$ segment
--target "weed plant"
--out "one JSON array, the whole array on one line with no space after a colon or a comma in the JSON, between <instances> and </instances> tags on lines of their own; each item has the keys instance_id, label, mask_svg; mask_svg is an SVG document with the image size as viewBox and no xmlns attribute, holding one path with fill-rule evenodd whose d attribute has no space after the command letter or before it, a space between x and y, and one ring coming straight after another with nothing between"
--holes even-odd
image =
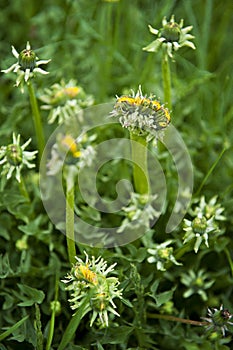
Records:
<instances>
[{"instance_id":1,"label":"weed plant","mask_svg":"<svg viewBox=\"0 0 233 350\"><path fill-rule=\"evenodd\" d=\"M229 350L233 348L232 332L233 298L233 219L232 179L233 171L232 142L233 138L232 77L233 50L231 37L233 1L199 0L122 0L2 1L0 16L1 29L0 33L1 71L16 64L10 72L1 72L0 89L0 166L1 176L0 199L0 350L41 349L75 350L88 349ZM152 41L167 36L163 25L175 21L175 40L165 38L159 50L146 50ZM180 39L180 29L192 26L187 33L193 36L188 38L193 44L174 50L174 45L166 52L166 45ZM148 133L148 127L140 129L140 116L147 117L151 107L153 111L154 134ZM56 176L60 177L65 198L64 207L59 208L59 189L55 181ZM118 197L118 181L127 180L121 187L123 197L128 199L119 207L114 202ZM184 153L171 142L176 131L186 148ZM105 161L96 170L97 176L93 181L92 170L101 154ZM174 226L168 226L171 215L183 212ZM100 148L110 140L117 140L114 147ZM150 156L158 160L150 169ZM94 126L86 128L90 116ZM26 47L28 51L23 58L19 55ZM129 144L132 150L132 160L127 152ZM112 202L111 213L104 209ZM96 192L103 201L99 207ZM81 186L77 180L79 174L83 180ZM56 139L50 147L51 135ZM128 241L123 240L126 229ZM153 185L159 191L153 194ZM186 187L186 177L191 179ZM17 77L18 88L14 86ZM182 18L185 22L179 27Z\"/></svg>"}]
</instances>

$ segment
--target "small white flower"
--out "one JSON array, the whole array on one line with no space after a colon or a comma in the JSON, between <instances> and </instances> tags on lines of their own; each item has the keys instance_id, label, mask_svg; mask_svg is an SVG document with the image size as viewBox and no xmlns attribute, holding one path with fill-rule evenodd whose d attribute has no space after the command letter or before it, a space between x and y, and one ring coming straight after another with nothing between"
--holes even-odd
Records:
<instances>
[{"instance_id":1,"label":"small white flower","mask_svg":"<svg viewBox=\"0 0 233 350\"><path fill-rule=\"evenodd\" d=\"M197 273L190 269L187 273L183 273L181 276L181 281L187 288L185 292L183 294L184 298L188 298L193 295L196 294L200 295L203 301L207 301L208 298L206 293L205 290L207 290L216 282L212 279L210 279L208 274L204 269L200 269Z\"/></svg>"},{"instance_id":2,"label":"small white flower","mask_svg":"<svg viewBox=\"0 0 233 350\"><path fill-rule=\"evenodd\" d=\"M168 56L173 57L173 51L176 51L182 47L187 46L195 50L195 46L191 40L194 39L194 36L188 33L192 30L193 26L188 26L183 29L183 20L182 18L179 24L175 22L174 15L172 15L169 22L167 21L166 17L163 18L162 23L163 27L158 30L149 25L149 29L151 33L159 37L147 46L142 49L149 52L156 52L161 48L159 47L164 47L167 51Z\"/></svg>"},{"instance_id":3,"label":"small white flower","mask_svg":"<svg viewBox=\"0 0 233 350\"><path fill-rule=\"evenodd\" d=\"M31 141L31 139L27 140L21 147L20 144L20 134L16 137L13 132L13 143L7 146L2 146L0 149L0 165L3 165L2 175L6 175L6 179L9 180L11 177L15 169L16 175L16 180L21 183L21 171L24 166L30 169L36 165L29 162L35 158L38 151L24 151Z\"/></svg>"},{"instance_id":4,"label":"small white flower","mask_svg":"<svg viewBox=\"0 0 233 350\"><path fill-rule=\"evenodd\" d=\"M148 249L148 253L152 255L148 257L147 261L150 263L156 263L156 266L158 270L162 271L166 271L166 263L170 262L176 265L182 265L182 264L177 262L173 254L173 247L169 246L172 242L172 240L168 240L160 244L158 244L153 247Z\"/></svg>"},{"instance_id":5,"label":"small white flower","mask_svg":"<svg viewBox=\"0 0 233 350\"><path fill-rule=\"evenodd\" d=\"M74 173L76 173L86 167L90 167L95 159L96 152L91 143L95 139L96 135L88 136L85 134L80 135L76 140L70 135L63 135L59 134L57 138L57 142L53 146L51 152L51 157L48 163L48 175L55 175L59 173L64 167L71 168L72 166Z\"/></svg>"},{"instance_id":6,"label":"small white flower","mask_svg":"<svg viewBox=\"0 0 233 350\"><path fill-rule=\"evenodd\" d=\"M17 62L7 69L1 71L6 74L12 72L16 73L17 77L15 86L21 86L21 90L23 93L23 86L24 82L28 82L30 78L34 77L35 73L43 74L44 75L50 73L40 68L39 66L42 65L49 63L52 59L46 60L38 60L33 50L31 50L30 43L28 42L27 41L26 48L19 53L18 53L16 49L12 45L12 52L13 56L17 59Z\"/></svg>"},{"instance_id":7,"label":"small white flower","mask_svg":"<svg viewBox=\"0 0 233 350\"><path fill-rule=\"evenodd\" d=\"M140 230L142 227L148 230L152 222L160 216L160 212L155 209L156 198L159 196L155 195L150 195L140 194L132 192L128 205L122 208L123 214L124 212L125 217L117 231L118 233L125 232L125 230Z\"/></svg>"},{"instance_id":8,"label":"small white flower","mask_svg":"<svg viewBox=\"0 0 233 350\"><path fill-rule=\"evenodd\" d=\"M208 249L209 245L208 241L210 232L211 233L213 233L218 231L218 229L214 223L213 217L212 217L208 220L203 216L200 213L198 216L191 221L186 219L184 219L184 225L185 223L184 231L186 231L186 233L184 237L184 244L188 242L193 239L195 239L194 249L195 253L197 253L203 241Z\"/></svg>"}]
</instances>

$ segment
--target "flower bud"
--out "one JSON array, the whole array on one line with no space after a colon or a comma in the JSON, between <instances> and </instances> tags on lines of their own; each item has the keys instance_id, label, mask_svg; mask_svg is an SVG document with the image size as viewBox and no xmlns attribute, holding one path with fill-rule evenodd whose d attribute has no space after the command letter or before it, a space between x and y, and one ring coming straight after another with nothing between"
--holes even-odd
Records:
<instances>
[{"instance_id":1,"label":"flower bud","mask_svg":"<svg viewBox=\"0 0 233 350\"><path fill-rule=\"evenodd\" d=\"M22 162L22 158L23 154L22 150L20 146L16 144L11 144L7 146L6 150L6 154L7 160L11 165L16 166L20 165Z\"/></svg>"},{"instance_id":2,"label":"flower bud","mask_svg":"<svg viewBox=\"0 0 233 350\"><path fill-rule=\"evenodd\" d=\"M28 245L27 240L27 236L23 236L22 238L17 240L15 245L18 250L20 251L27 250L29 248Z\"/></svg>"},{"instance_id":3,"label":"flower bud","mask_svg":"<svg viewBox=\"0 0 233 350\"><path fill-rule=\"evenodd\" d=\"M50 302L50 307L51 311L55 311L55 314L58 315L60 314L61 310L61 303L59 301L55 300Z\"/></svg>"},{"instance_id":4,"label":"flower bud","mask_svg":"<svg viewBox=\"0 0 233 350\"><path fill-rule=\"evenodd\" d=\"M205 217L200 217L202 218L197 217L193 220L192 225L193 231L196 233L202 234L206 232L205 231L207 227L207 221Z\"/></svg>"},{"instance_id":5,"label":"flower bud","mask_svg":"<svg viewBox=\"0 0 233 350\"><path fill-rule=\"evenodd\" d=\"M197 277L195 281L194 280L194 285L196 285L196 286L201 288L204 284L204 281L202 277Z\"/></svg>"},{"instance_id":6,"label":"flower bud","mask_svg":"<svg viewBox=\"0 0 233 350\"><path fill-rule=\"evenodd\" d=\"M100 312L106 309L108 309L107 308L109 304L108 295L106 292L102 292L97 294L96 294L94 298L91 299L91 304L93 308L94 309L98 312Z\"/></svg>"},{"instance_id":7,"label":"flower bud","mask_svg":"<svg viewBox=\"0 0 233 350\"><path fill-rule=\"evenodd\" d=\"M169 259L169 257L172 253L173 252L173 248L171 247L167 248L164 248L159 250L158 253L159 258L164 259Z\"/></svg>"},{"instance_id":8,"label":"flower bud","mask_svg":"<svg viewBox=\"0 0 233 350\"><path fill-rule=\"evenodd\" d=\"M181 33L180 26L175 22L169 22L162 28L161 33L161 37L163 37L165 38L167 42L178 42L180 37L180 31Z\"/></svg>"},{"instance_id":9,"label":"flower bud","mask_svg":"<svg viewBox=\"0 0 233 350\"><path fill-rule=\"evenodd\" d=\"M222 309L218 310L214 309L215 313L214 311L212 318L215 325L220 327L223 326L231 319L232 315L227 309L220 308Z\"/></svg>"},{"instance_id":10,"label":"flower bud","mask_svg":"<svg viewBox=\"0 0 233 350\"><path fill-rule=\"evenodd\" d=\"M21 69L25 71L25 70L30 69L30 71L34 71L33 70L36 66L36 55L33 50L29 49L25 49L21 51L18 58L19 65L21 66Z\"/></svg>"}]
</instances>

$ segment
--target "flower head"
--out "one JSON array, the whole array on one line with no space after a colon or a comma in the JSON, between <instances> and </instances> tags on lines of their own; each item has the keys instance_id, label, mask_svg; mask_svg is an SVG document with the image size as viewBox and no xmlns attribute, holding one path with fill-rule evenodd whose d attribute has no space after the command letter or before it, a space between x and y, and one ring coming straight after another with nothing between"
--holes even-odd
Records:
<instances>
[{"instance_id":1,"label":"flower head","mask_svg":"<svg viewBox=\"0 0 233 350\"><path fill-rule=\"evenodd\" d=\"M45 89L45 95L40 96L40 100L45 104L41 106L41 108L50 111L48 118L48 122L51 124L58 120L58 124L65 123L69 121L71 117L79 115L81 110L93 104L94 100L91 95L87 95L81 86L78 86L76 80L71 80L67 83L63 80L59 83L52 85L50 89Z\"/></svg>"},{"instance_id":2,"label":"flower head","mask_svg":"<svg viewBox=\"0 0 233 350\"><path fill-rule=\"evenodd\" d=\"M118 97L113 110L110 115L113 117L119 117L120 122L123 127L128 129L131 132L141 136L145 136L149 138L154 138L159 130L165 129L169 125L170 121L170 114L167 108L166 108L157 100L152 95L148 97L143 96L140 85L136 95L132 90L132 95Z\"/></svg>"},{"instance_id":3,"label":"flower head","mask_svg":"<svg viewBox=\"0 0 233 350\"><path fill-rule=\"evenodd\" d=\"M76 140L69 134L63 135L58 133L57 141L54 145L51 151L51 158L48 164L48 175L54 175L60 172L63 166L73 166L78 171L83 168L91 165L94 159L95 155L95 149L91 146L91 142L95 139L95 134L89 137L85 134L80 135Z\"/></svg>"},{"instance_id":4,"label":"flower head","mask_svg":"<svg viewBox=\"0 0 233 350\"><path fill-rule=\"evenodd\" d=\"M208 311L207 316L209 317L202 317L203 320L207 321L207 331L210 331L217 332L221 331L223 336L225 336L225 332L228 331L228 325L233 325L233 322L230 322L231 317L232 319L233 314L231 314L226 308L225 310L222 304L219 309L215 308L210 309L209 307L207 311Z\"/></svg>"},{"instance_id":5,"label":"flower head","mask_svg":"<svg viewBox=\"0 0 233 350\"><path fill-rule=\"evenodd\" d=\"M27 141L20 147L20 134L16 137L13 132L13 143L7 146L2 146L0 149L0 165L3 165L2 175L6 175L6 180L10 179L15 169L16 175L16 180L21 183L21 171L24 166L31 169L36 165L29 162L34 159L38 151L24 151L31 141L31 138Z\"/></svg>"},{"instance_id":6,"label":"flower head","mask_svg":"<svg viewBox=\"0 0 233 350\"><path fill-rule=\"evenodd\" d=\"M2 70L3 73L8 73L13 71L13 72L17 74L17 77L15 86L21 86L21 90L23 91L23 86L25 81L26 83L30 80L29 79L34 77L36 73L43 74L47 74L49 73L38 66L43 65L48 63L52 60L38 60L34 51L32 50L29 42L27 42L26 47L26 48L19 53L18 53L16 49L12 45L12 52L13 56L17 59L17 62L12 65L12 66L5 70Z\"/></svg>"},{"instance_id":7,"label":"flower head","mask_svg":"<svg viewBox=\"0 0 233 350\"><path fill-rule=\"evenodd\" d=\"M181 281L186 287L187 285L187 290L183 293L184 298L189 298L191 295L196 294L200 295L203 301L207 301L207 296L205 290L209 289L213 284L215 281L209 279L209 276L203 269L199 270L197 274L192 270L191 270L187 273L182 274Z\"/></svg>"},{"instance_id":8,"label":"flower head","mask_svg":"<svg viewBox=\"0 0 233 350\"><path fill-rule=\"evenodd\" d=\"M209 234L217 231L213 218L211 218L208 220L203 216L199 215L193 219L192 221L185 219L184 220L184 231L186 231L186 233L184 236L184 243L186 243L194 238L195 240L194 250L196 254L197 253L203 241L205 243L206 247L210 247L208 242L209 238Z\"/></svg>"},{"instance_id":9,"label":"flower head","mask_svg":"<svg viewBox=\"0 0 233 350\"><path fill-rule=\"evenodd\" d=\"M176 265L182 265L182 264L177 262L173 254L173 247L169 246L172 242L172 240L166 240L168 241L161 243L163 244L158 244L152 248L148 248L148 252L151 256L146 260L150 263L156 263L157 270L164 271L166 270L165 265L166 267L166 263L170 262Z\"/></svg>"},{"instance_id":10,"label":"flower head","mask_svg":"<svg viewBox=\"0 0 233 350\"><path fill-rule=\"evenodd\" d=\"M156 201L157 195L140 194L132 192L128 205L122 208L123 214L125 215L125 219L123 220L121 225L116 232L123 232L126 230L130 229L134 231L136 230L140 231L139 228L143 227L149 230L151 222L152 222L160 216L160 212L156 211L154 207Z\"/></svg>"},{"instance_id":11,"label":"flower head","mask_svg":"<svg viewBox=\"0 0 233 350\"><path fill-rule=\"evenodd\" d=\"M187 46L195 50L195 46L191 40L195 37L188 33L192 30L192 26L188 26L183 29L183 18L178 25L175 21L174 15L172 15L169 22L167 21L166 17L163 18L162 23L163 27L158 30L149 25L149 29L151 33L157 36L158 38L143 49L144 50L150 52L157 52L162 45L167 51L167 53L172 59L173 55L173 51L176 51L183 46Z\"/></svg>"},{"instance_id":12,"label":"flower head","mask_svg":"<svg viewBox=\"0 0 233 350\"><path fill-rule=\"evenodd\" d=\"M207 248L209 245L209 235L215 234L221 234L223 231L220 230L218 223L218 221L222 221L226 219L222 214L224 209L217 201L217 196L214 196L207 204L204 196L202 196L199 201L194 208L189 211L190 215L194 217L190 220L184 218L184 230L186 233L184 236L184 244L191 240L195 238L194 251L197 253L203 241Z\"/></svg>"},{"instance_id":13,"label":"flower head","mask_svg":"<svg viewBox=\"0 0 233 350\"><path fill-rule=\"evenodd\" d=\"M85 252L86 258L85 262L76 256L77 262L71 269L71 273L67 275L63 282L69 285L65 288L71 293L71 297L70 301L72 310L75 310L79 308L85 298L88 297L88 301L84 309L83 314L85 314L92 311L92 315L90 323L91 327L98 316L102 326L108 326L109 322L108 317L108 312L118 316L120 315L115 310L116 306L112 300L116 298L122 298L122 291L118 289L120 283L116 277L107 277L108 274L114 270L116 263L108 267L106 261L100 257L96 259L93 255L91 260Z\"/></svg>"},{"instance_id":14,"label":"flower head","mask_svg":"<svg viewBox=\"0 0 233 350\"><path fill-rule=\"evenodd\" d=\"M221 207L220 203L217 203L217 196L212 197L209 201L210 202L206 202L206 200L204 196L203 195L200 199L199 204L200 205L196 206L193 212L193 215L200 215L200 214L206 217L206 219L211 219L209 218L214 217L214 221L223 221L226 219L224 215L222 215L224 209L225 208Z\"/></svg>"}]
</instances>

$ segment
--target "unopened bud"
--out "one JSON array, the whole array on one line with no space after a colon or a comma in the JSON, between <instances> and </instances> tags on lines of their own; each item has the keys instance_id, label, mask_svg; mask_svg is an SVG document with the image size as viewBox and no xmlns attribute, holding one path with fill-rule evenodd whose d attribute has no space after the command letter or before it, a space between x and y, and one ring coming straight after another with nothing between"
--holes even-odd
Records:
<instances>
[{"instance_id":1,"label":"unopened bud","mask_svg":"<svg viewBox=\"0 0 233 350\"><path fill-rule=\"evenodd\" d=\"M161 37L165 38L167 42L178 42L180 37L180 29L179 25L175 22L169 22L162 28L161 33Z\"/></svg>"},{"instance_id":2,"label":"unopened bud","mask_svg":"<svg viewBox=\"0 0 233 350\"><path fill-rule=\"evenodd\" d=\"M22 154L23 156L22 150L20 146L16 144L11 144L7 146L6 152L7 160L11 165L16 166L20 165L22 162Z\"/></svg>"},{"instance_id":3,"label":"unopened bud","mask_svg":"<svg viewBox=\"0 0 233 350\"><path fill-rule=\"evenodd\" d=\"M36 65L36 55L33 50L29 49L24 49L24 50L20 52L18 59L19 65L21 66L22 70L30 69L32 72Z\"/></svg>"},{"instance_id":4,"label":"unopened bud","mask_svg":"<svg viewBox=\"0 0 233 350\"><path fill-rule=\"evenodd\" d=\"M206 232L205 231L207 227L207 221L205 217L203 217L201 218L197 217L193 220L192 225L193 231L196 233L202 234Z\"/></svg>"}]
</instances>

